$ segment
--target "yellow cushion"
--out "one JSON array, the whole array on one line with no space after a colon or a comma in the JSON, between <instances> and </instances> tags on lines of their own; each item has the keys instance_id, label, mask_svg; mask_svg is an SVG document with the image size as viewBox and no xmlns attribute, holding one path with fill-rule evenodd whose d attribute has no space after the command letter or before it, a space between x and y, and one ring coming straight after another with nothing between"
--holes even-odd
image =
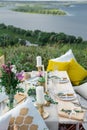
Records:
<instances>
[{"instance_id":1,"label":"yellow cushion","mask_svg":"<svg viewBox=\"0 0 87 130\"><path fill-rule=\"evenodd\" d=\"M65 71L66 70L67 71L69 64L69 62L58 62L50 60L49 59L48 68L47 66L47 71L52 71L56 69L56 70Z\"/></svg>"},{"instance_id":2,"label":"yellow cushion","mask_svg":"<svg viewBox=\"0 0 87 130\"><path fill-rule=\"evenodd\" d=\"M87 75L87 70L84 69L78 62L73 59L71 59L70 62L68 70L68 74L72 83L74 84L72 85L79 85L79 84Z\"/></svg>"}]
</instances>

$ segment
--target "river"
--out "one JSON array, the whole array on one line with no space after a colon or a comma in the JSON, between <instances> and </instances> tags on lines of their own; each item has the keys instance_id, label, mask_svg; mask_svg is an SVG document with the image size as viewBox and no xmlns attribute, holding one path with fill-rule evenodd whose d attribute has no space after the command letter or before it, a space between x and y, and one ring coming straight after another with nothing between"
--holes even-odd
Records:
<instances>
[{"instance_id":1,"label":"river","mask_svg":"<svg viewBox=\"0 0 87 130\"><path fill-rule=\"evenodd\" d=\"M87 40L87 4L83 4L77 3L79 4L73 4L70 6L61 6L60 8L64 10L69 14L65 16L50 15L42 14L33 14L18 12L12 11L7 8L9 7L0 7L0 23L5 23L7 25L13 25L17 27L19 27L23 29L30 30L37 30L37 29L42 31L51 32L57 32L55 33L63 32L70 35L80 36L85 40Z\"/></svg>"}]
</instances>

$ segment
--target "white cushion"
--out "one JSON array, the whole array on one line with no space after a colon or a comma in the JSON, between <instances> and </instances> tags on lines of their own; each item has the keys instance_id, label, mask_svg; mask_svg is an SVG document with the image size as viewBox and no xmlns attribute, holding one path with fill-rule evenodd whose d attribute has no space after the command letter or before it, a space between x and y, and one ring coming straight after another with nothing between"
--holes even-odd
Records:
<instances>
[{"instance_id":1,"label":"white cushion","mask_svg":"<svg viewBox=\"0 0 87 130\"><path fill-rule=\"evenodd\" d=\"M87 82L85 83L84 83L76 87L74 87L74 90L78 93L83 97L86 99L87 99Z\"/></svg>"},{"instance_id":2,"label":"white cushion","mask_svg":"<svg viewBox=\"0 0 87 130\"><path fill-rule=\"evenodd\" d=\"M71 49L69 49L65 54L57 58L51 60L58 62L70 61L72 58L75 59L75 57Z\"/></svg>"},{"instance_id":3,"label":"white cushion","mask_svg":"<svg viewBox=\"0 0 87 130\"><path fill-rule=\"evenodd\" d=\"M0 130L7 130L8 128L9 123L11 115L10 114L6 114L2 116L0 116Z\"/></svg>"}]
</instances>

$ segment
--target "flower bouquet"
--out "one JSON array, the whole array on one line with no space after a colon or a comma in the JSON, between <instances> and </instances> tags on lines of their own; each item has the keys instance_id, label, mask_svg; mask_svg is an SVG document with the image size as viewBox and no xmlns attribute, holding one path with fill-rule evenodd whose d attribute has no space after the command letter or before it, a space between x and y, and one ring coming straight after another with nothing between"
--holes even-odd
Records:
<instances>
[{"instance_id":1,"label":"flower bouquet","mask_svg":"<svg viewBox=\"0 0 87 130\"><path fill-rule=\"evenodd\" d=\"M3 64L1 68L2 73L1 78L1 79L0 83L2 87L4 86L6 94L8 95L9 99L9 107L12 108L13 106L14 96L17 92L22 91L24 90L20 88L19 89L18 84L23 80L24 76L23 77L24 73L23 71L19 73L18 73L15 65L12 65L9 61L7 64Z\"/></svg>"}]
</instances>

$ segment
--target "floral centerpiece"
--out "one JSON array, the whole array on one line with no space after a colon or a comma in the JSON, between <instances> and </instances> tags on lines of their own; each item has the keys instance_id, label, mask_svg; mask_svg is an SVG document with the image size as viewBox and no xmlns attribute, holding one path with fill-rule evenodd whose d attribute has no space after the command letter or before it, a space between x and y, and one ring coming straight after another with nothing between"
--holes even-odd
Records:
<instances>
[{"instance_id":1,"label":"floral centerpiece","mask_svg":"<svg viewBox=\"0 0 87 130\"><path fill-rule=\"evenodd\" d=\"M22 89L18 87L18 84L23 80L24 76L23 77L24 72L23 71L19 73L18 73L15 65L12 65L9 61L7 64L3 64L1 68L2 73L1 78L1 83L0 81L1 86L4 86L5 87L5 91L9 98L9 107L13 108L11 107L13 107L14 96L17 92L22 90Z\"/></svg>"}]
</instances>

